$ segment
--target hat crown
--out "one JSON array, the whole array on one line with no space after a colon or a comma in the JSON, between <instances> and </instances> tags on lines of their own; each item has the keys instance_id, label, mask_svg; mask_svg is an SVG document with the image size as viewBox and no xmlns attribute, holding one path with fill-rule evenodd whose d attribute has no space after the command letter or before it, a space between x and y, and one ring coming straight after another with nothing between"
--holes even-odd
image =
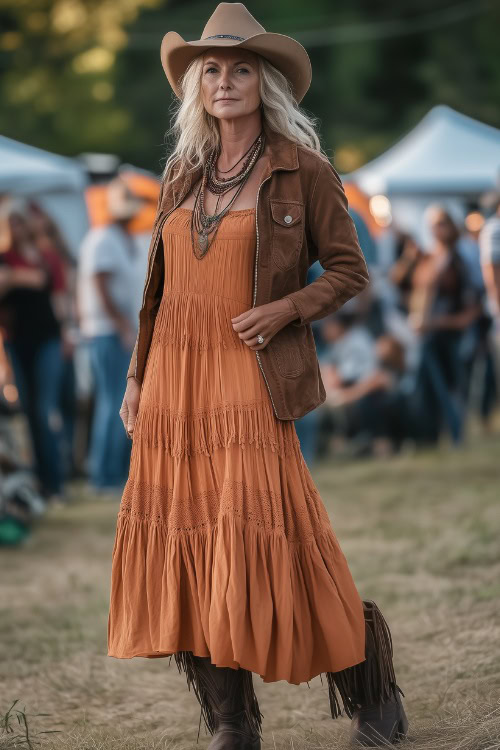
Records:
<instances>
[{"instance_id":1,"label":"hat crown","mask_svg":"<svg viewBox=\"0 0 500 750\"><path fill-rule=\"evenodd\" d=\"M203 40L213 37L221 38L246 39L257 34L265 32L264 27L256 20L242 3L233 3L221 2L216 8L204 27L201 38Z\"/></svg>"}]
</instances>

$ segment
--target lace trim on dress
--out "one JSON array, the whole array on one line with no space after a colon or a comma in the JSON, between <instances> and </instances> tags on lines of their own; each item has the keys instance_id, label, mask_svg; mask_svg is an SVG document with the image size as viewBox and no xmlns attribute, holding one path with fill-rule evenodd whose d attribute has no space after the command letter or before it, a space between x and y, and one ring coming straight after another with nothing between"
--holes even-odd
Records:
<instances>
[{"instance_id":1,"label":"lace trim on dress","mask_svg":"<svg viewBox=\"0 0 500 750\"><path fill-rule=\"evenodd\" d=\"M252 525L257 530L284 536L289 544L309 544L325 533L335 536L331 526L322 514L315 514L315 498L305 496L303 506L291 508L279 493L250 487L244 482L226 479L220 492L216 491L205 491L189 498L174 498L174 490L158 485L128 479L125 487L118 516L162 526L167 536L189 535L211 530L224 517L234 517Z\"/></svg>"}]
</instances>

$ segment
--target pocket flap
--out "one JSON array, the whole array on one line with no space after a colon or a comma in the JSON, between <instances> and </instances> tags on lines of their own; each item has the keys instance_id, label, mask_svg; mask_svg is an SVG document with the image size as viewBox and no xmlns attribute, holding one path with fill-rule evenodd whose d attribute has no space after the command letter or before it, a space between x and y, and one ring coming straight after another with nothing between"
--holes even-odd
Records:
<instances>
[{"instance_id":1,"label":"pocket flap","mask_svg":"<svg viewBox=\"0 0 500 750\"><path fill-rule=\"evenodd\" d=\"M302 218L303 208L303 204L296 202L285 201L280 199L271 199L271 209L273 220L285 227L291 227L298 223Z\"/></svg>"}]
</instances>

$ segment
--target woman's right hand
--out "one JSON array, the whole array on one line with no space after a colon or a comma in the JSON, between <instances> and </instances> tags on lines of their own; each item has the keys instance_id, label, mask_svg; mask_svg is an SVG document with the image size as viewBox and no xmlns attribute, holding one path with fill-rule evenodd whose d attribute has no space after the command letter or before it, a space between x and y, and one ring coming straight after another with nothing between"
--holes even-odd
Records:
<instances>
[{"instance_id":1,"label":"woman's right hand","mask_svg":"<svg viewBox=\"0 0 500 750\"><path fill-rule=\"evenodd\" d=\"M127 384L121 408L119 413L127 433L128 437L132 439L139 403L141 387L139 382L131 375L127 380Z\"/></svg>"},{"instance_id":2,"label":"woman's right hand","mask_svg":"<svg viewBox=\"0 0 500 750\"><path fill-rule=\"evenodd\" d=\"M12 278L12 286L28 287L29 288L40 289L45 286L49 278L47 272L43 268L29 267L18 267L13 269Z\"/></svg>"}]
</instances>

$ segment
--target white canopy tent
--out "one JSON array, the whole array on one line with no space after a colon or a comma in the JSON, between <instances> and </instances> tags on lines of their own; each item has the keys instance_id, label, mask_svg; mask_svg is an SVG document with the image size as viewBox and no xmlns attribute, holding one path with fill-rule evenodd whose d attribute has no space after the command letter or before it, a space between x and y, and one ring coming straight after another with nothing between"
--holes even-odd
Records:
<instances>
[{"instance_id":1,"label":"white canopy tent","mask_svg":"<svg viewBox=\"0 0 500 750\"><path fill-rule=\"evenodd\" d=\"M369 195L382 193L390 197L397 194L413 195L418 194L472 197L498 186L500 177L500 130L474 120L444 105L433 108L412 131L382 155L347 176Z\"/></svg>"},{"instance_id":2,"label":"white canopy tent","mask_svg":"<svg viewBox=\"0 0 500 750\"><path fill-rule=\"evenodd\" d=\"M437 201L443 203L458 220L464 219L467 202L476 200L480 193L500 187L500 130L475 120L444 105L439 105L430 110L414 129L383 154L362 167L345 176L345 180L351 180L370 196L384 194L391 200L393 218L401 228L412 233L426 246L429 238L423 216L427 205Z\"/></svg>"},{"instance_id":3,"label":"white canopy tent","mask_svg":"<svg viewBox=\"0 0 500 750\"><path fill-rule=\"evenodd\" d=\"M77 255L79 245L89 225L84 193L88 180L85 168L74 160L51 153L16 141L0 135L0 194L8 194L32 198L38 202L57 223L73 254Z\"/></svg>"}]
</instances>

